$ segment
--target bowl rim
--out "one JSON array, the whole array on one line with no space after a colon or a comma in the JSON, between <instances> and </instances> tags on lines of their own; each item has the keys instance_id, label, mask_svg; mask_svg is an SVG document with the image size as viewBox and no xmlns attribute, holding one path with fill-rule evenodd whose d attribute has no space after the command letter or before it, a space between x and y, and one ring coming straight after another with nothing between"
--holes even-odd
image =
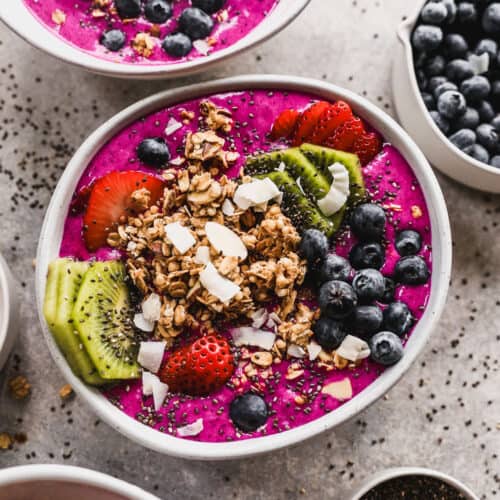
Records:
<instances>
[{"instance_id":1,"label":"bowl rim","mask_svg":"<svg viewBox=\"0 0 500 500\"><path fill-rule=\"evenodd\" d=\"M66 168L55 190L46 213L41 232L37 254L36 285L37 307L43 333L56 364L81 398L107 423L131 439L159 452L191 459L220 460L250 456L286 447L318 434L349 419L384 395L405 373L422 349L435 326L444 308L450 279L452 254L450 228L446 205L438 182L424 155L408 135L394 120L372 103L348 90L323 81L299 77L278 75L246 75L162 92L135 103L113 117L93 132L77 151ZM127 124L155 110L189 99L224 92L255 89L259 88L304 92L331 100L346 99L355 111L372 123L385 136L396 140L411 158L413 169L423 190L432 220L433 248L440 248L439 254L434 255L431 292L427 307L407 345L407 353L398 364L387 370L372 384L360 394L333 412L294 429L273 435L225 443L210 443L176 438L144 426L115 407L97 390L87 386L73 374L50 334L43 318L43 300L46 270L49 261L58 253L63 224L74 188L90 159L99 148ZM53 248L52 256L48 256L50 244ZM59 218L58 227L54 228L54 222Z\"/></svg>"},{"instance_id":2,"label":"bowl rim","mask_svg":"<svg viewBox=\"0 0 500 500\"><path fill-rule=\"evenodd\" d=\"M400 24L397 29L397 35L399 40L403 45L408 72L410 76L410 84L413 92L417 97L418 106L428 125L452 154L458 157L469 165L480 169L490 174L500 175L500 169L489 165L473 158L462 151L450 141L431 118L429 111L426 107L419 89L416 76L416 71L413 60L413 49L411 43L411 34L418 20L422 7L428 0L420 0L414 13L402 22Z\"/></svg>"},{"instance_id":3,"label":"bowl rim","mask_svg":"<svg viewBox=\"0 0 500 500\"><path fill-rule=\"evenodd\" d=\"M0 371L2 368L2 363L1 358L8 356L8 353L3 350L10 350L10 325L12 317L11 311L15 305L12 295L12 290L11 286L12 282L10 272L6 262L2 255L0 253Z\"/></svg>"},{"instance_id":4,"label":"bowl rim","mask_svg":"<svg viewBox=\"0 0 500 500\"><path fill-rule=\"evenodd\" d=\"M434 478L442 481L455 488L461 493L467 495L469 500L479 500L479 498L469 487L450 475L433 469L418 467L394 467L380 471L371 476L352 496L350 500L358 500L373 488L382 483L395 478L411 475L420 475Z\"/></svg>"},{"instance_id":5,"label":"bowl rim","mask_svg":"<svg viewBox=\"0 0 500 500\"><path fill-rule=\"evenodd\" d=\"M291 23L307 6L311 0L278 0L282 2L289 2L293 5L287 8L279 9L280 16L275 16L276 8L258 25L246 35L235 43L226 48L203 57L180 63L164 65L160 64L148 65L137 65L105 60L89 53L73 45L54 33L31 13L23 0L11 0L7 2L0 2L0 20L19 36L34 47L52 56L65 62L95 73L121 78L144 79L159 79L180 77L208 70L212 66L222 62L271 38ZM44 40L32 33L30 29L26 29L25 23L35 26L32 21L34 21L43 28L47 35ZM265 22L270 19L275 22Z\"/></svg>"},{"instance_id":6,"label":"bowl rim","mask_svg":"<svg viewBox=\"0 0 500 500\"><path fill-rule=\"evenodd\" d=\"M32 464L12 467L0 470L0 494L2 487L12 485L18 483L38 481L59 481L68 482L81 485L87 485L99 488L111 493L119 494L131 500L137 499L146 500L159 500L159 498L134 485L123 480L91 469L81 467L53 464Z\"/></svg>"}]
</instances>

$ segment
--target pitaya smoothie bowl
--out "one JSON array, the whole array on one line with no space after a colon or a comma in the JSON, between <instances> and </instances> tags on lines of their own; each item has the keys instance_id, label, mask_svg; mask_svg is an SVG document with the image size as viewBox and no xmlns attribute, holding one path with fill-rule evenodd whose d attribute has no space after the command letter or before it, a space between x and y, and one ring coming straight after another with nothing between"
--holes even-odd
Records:
<instances>
[{"instance_id":1,"label":"pitaya smoothie bowl","mask_svg":"<svg viewBox=\"0 0 500 500\"><path fill-rule=\"evenodd\" d=\"M53 249L41 298L45 322L76 383L120 416L119 429L131 424L185 443L225 446L275 439L360 407L355 403L407 363L421 323L427 320L441 275L440 253L435 254L436 232L426 195L405 157L373 121L369 124L340 94L320 97L316 87L294 88L262 77L263 83L252 89L237 82L162 101L113 127L113 133L96 143L66 198L67 209L59 245Z\"/></svg>"}]
</instances>

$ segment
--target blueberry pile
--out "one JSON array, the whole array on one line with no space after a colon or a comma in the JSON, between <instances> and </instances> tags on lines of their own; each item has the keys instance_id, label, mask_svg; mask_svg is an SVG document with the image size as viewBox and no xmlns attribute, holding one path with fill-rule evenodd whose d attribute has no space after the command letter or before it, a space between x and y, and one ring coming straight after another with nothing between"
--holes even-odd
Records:
<instances>
[{"instance_id":1,"label":"blueberry pile","mask_svg":"<svg viewBox=\"0 0 500 500\"><path fill-rule=\"evenodd\" d=\"M418 255L422 247L422 238L418 232L411 230L400 231L396 236L394 244L400 258L396 264L393 277L386 277L380 271L385 261L384 239L385 235L386 217L384 210L378 205L366 202L355 208L350 219L350 229L359 242L352 248L348 259L329 253L329 242L323 233L315 229L307 230L303 235L299 251L307 259L309 276L312 282L319 286L318 301L322 316L314 325L315 340L326 351L337 349L348 334L358 337L368 342L371 350L371 358L382 365L392 365L399 361L403 354L402 338L408 333L415 321L407 304L394 300L396 285L422 285L429 280L430 272L424 259Z\"/></svg>"},{"instance_id":2,"label":"blueberry pile","mask_svg":"<svg viewBox=\"0 0 500 500\"><path fill-rule=\"evenodd\" d=\"M214 27L214 19L210 16L225 6L225 0L192 0L192 6L183 10L177 20L177 30L167 35L163 40L161 46L166 53L174 57L184 57L191 52L194 40L203 39L210 35ZM173 16L172 0L114 0L114 4L117 13L121 19L135 19L143 16L148 21L156 25L166 24ZM122 49L127 41L126 33L117 28L112 28L103 32L100 38L100 43L110 51L116 52Z\"/></svg>"},{"instance_id":3,"label":"blueberry pile","mask_svg":"<svg viewBox=\"0 0 500 500\"><path fill-rule=\"evenodd\" d=\"M477 160L500 168L500 2L492 0L429 0L422 9L419 20L412 35L412 42L418 84L425 104L434 122L456 147Z\"/></svg>"}]
</instances>

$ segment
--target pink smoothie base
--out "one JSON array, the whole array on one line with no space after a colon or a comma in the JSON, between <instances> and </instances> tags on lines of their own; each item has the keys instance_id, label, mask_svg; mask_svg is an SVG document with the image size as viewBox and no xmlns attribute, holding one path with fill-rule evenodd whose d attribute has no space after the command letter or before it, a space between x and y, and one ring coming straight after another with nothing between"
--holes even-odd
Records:
<instances>
[{"instance_id":1,"label":"pink smoothie base","mask_svg":"<svg viewBox=\"0 0 500 500\"><path fill-rule=\"evenodd\" d=\"M322 385L348 378L353 386L353 398L371 384L383 371L383 367L365 359L362 365L353 370L325 371L304 360L304 376L294 381L287 381L285 376L290 360L273 366L273 376L259 381L271 414L265 426L256 432L248 434L237 432L229 417L229 405L236 395L250 390L250 381L236 389L227 386L205 398L192 398L169 394L163 408L157 414L153 410L152 399L143 397L141 381L124 382L110 389L103 390L104 395L128 415L163 432L176 435L176 429L202 417L205 429L197 436L186 439L210 442L232 441L277 433L305 424L338 408L343 402L319 392ZM397 230L412 228L422 234L423 246L421 253L431 268L431 238L430 221L423 194L409 165L395 148L386 143L381 154L363 169L367 188L373 200L385 206L388 214L386 262L381 272L390 275L399 257L392 243ZM242 155L240 161L228 172L228 176L236 176L244 162L244 156L256 152L284 146L266 141L266 135L278 113L287 108L303 109L315 98L309 95L260 90L216 95L209 98L215 103L232 110L236 125L230 135L232 147ZM200 98L153 113L125 128L104 146L95 156L80 179L77 191L90 185L92 181L113 170L136 170L154 172L139 163L135 154L135 147L146 137L164 136L165 126L171 117L181 121L181 110L194 111L196 119L167 138L173 159L183 151L183 139L188 131L193 131L197 128ZM86 249L82 237L82 215L68 214L59 256L85 260L96 258L102 260L120 258L120 254L106 247L91 255ZM416 287L399 286L396 291L396 299L406 302L417 320L422 316L430 294L430 284ZM340 235L335 246L337 253L346 256L356 239L347 231ZM294 401L298 394L306 396L309 402L298 407ZM419 207L421 212L419 219L412 216L412 207Z\"/></svg>"},{"instance_id":2,"label":"pink smoothie base","mask_svg":"<svg viewBox=\"0 0 500 500\"><path fill-rule=\"evenodd\" d=\"M130 64L152 65L157 64L174 64L193 60L205 56L194 48L186 57L176 58L165 53L160 45L166 35L176 31L178 17L184 9L191 6L191 0L178 0L173 2L173 16L164 24L160 25L161 30L160 37L156 39L155 47L152 55L147 58L138 55L129 44L138 32L149 32L153 23L142 17L124 24L118 16L113 16L111 21L103 18L99 19L92 17L89 0L23 0L29 9L41 23L71 44L102 59ZM217 41L211 46L210 54L227 48L239 41L262 22L280 0L227 0L225 6L229 15L228 20L221 23L215 21L214 29L210 36ZM118 28L125 32L128 41L120 52L110 52L98 42L102 32L111 28ZM60 27L53 22L52 14L57 8L66 14L66 21Z\"/></svg>"}]
</instances>

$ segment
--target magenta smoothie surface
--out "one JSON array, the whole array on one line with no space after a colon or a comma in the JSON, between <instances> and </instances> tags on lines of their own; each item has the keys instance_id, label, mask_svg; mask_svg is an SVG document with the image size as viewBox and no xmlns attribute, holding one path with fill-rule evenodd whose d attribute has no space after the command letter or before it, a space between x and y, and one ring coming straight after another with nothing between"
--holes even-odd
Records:
<instances>
[{"instance_id":1,"label":"magenta smoothie surface","mask_svg":"<svg viewBox=\"0 0 500 500\"><path fill-rule=\"evenodd\" d=\"M143 17L124 21L116 15L101 17L93 17L91 3L87 0L23 0L35 16L39 20L49 29L74 46L105 60L130 64L173 64L185 62L206 56L205 50L198 51L195 46L186 57L172 57L162 49L161 44L165 36L176 31L178 18L182 11L191 5L191 0L177 0L172 3L173 11L172 17L162 25L155 25ZM210 35L209 54L228 48L246 36L263 21L280 0L227 0L224 8L228 17L221 20L217 17L217 13L212 16L215 21L214 29ZM151 33L152 26L159 27L159 32L152 37L155 46L150 57L143 57L132 48L131 43L137 33ZM120 29L125 33L127 42L119 52L111 52L101 45L100 40L101 34L108 29ZM55 11L61 11L65 16L65 21L59 25L52 19Z\"/></svg>"},{"instance_id":2,"label":"magenta smoothie surface","mask_svg":"<svg viewBox=\"0 0 500 500\"><path fill-rule=\"evenodd\" d=\"M190 397L170 394L160 412L154 412L152 398L142 396L142 381L126 381L102 393L129 416L175 437L177 428L203 418L204 430L192 439L209 442L229 441L267 435L285 431L312 421L334 411L345 402L320 392L321 387L335 381L350 380L354 397L365 389L381 375L383 367L365 358L360 366L354 369L326 371L305 360L305 375L295 381L284 378L291 361L285 361L273 366L273 373L269 378L260 380L259 385L271 412L265 426L254 433L246 434L236 430L229 417L229 406L234 397L250 390L250 382L233 389L229 384L207 397ZM399 257L393 245L395 232L404 229L414 229L421 234L423 242L421 254L431 269L431 232L429 216L422 191L409 165L398 151L390 144L385 144L382 152L363 169L366 187L373 201L380 203L386 210L388 218L387 230L386 262L381 271L385 275L390 275ZM230 140L235 150L242 154L239 162L228 172L229 176L236 176L244 162L244 156L256 152L271 150L282 145L268 141L266 137L276 116L286 108L304 109L315 98L309 95L276 91L257 90L249 92L238 92L209 96L213 102L232 111L235 124ZM135 148L146 137L164 136L165 127L171 118L181 121L182 110L192 111L198 118L200 98L154 112L123 129L97 153L81 177L77 190L84 188L94 180L113 170L136 170L153 171L140 165L136 159ZM116 251L104 248L92 255L86 250L82 236L82 215L67 216L60 252L61 257L112 259L121 257ZM430 293L430 280L425 286L397 286L395 298L407 303L417 322L424 312ZM166 138L173 158L183 151L183 139L188 131L195 131L198 123L197 119ZM348 230L337 236L335 251L345 257L356 241ZM297 395L304 395L309 402L299 406L294 402ZM237 367L235 375L241 375L241 368Z\"/></svg>"}]
</instances>

